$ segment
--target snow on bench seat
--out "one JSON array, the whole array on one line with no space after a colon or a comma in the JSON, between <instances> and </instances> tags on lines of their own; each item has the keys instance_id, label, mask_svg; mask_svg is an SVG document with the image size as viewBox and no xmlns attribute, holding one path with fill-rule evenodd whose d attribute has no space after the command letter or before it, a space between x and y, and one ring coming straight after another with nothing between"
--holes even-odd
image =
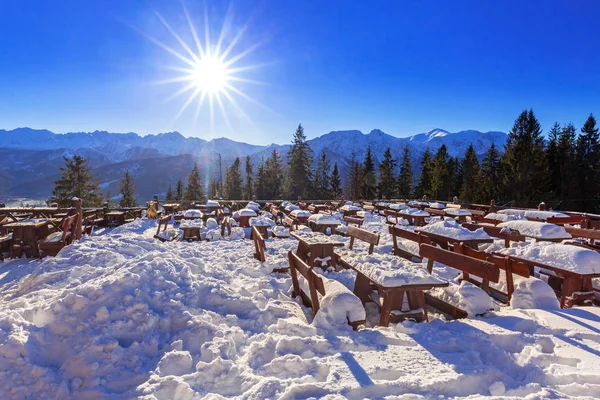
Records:
<instances>
[{"instance_id":1,"label":"snow on bench seat","mask_svg":"<svg viewBox=\"0 0 600 400\"><path fill-rule=\"evenodd\" d=\"M462 226L456 221L452 219L447 219L447 220L435 222L425 226L418 228L418 232L425 232L459 240L468 240L491 239L491 237L482 228L472 231Z\"/></svg>"},{"instance_id":2,"label":"snow on bench seat","mask_svg":"<svg viewBox=\"0 0 600 400\"><path fill-rule=\"evenodd\" d=\"M513 216L521 219L526 218L532 218L541 219L545 220L552 217L557 218L564 218L569 217L568 215L563 213L554 211L534 210L507 209L506 209L500 210L496 213L503 215Z\"/></svg>"},{"instance_id":3,"label":"snow on bench seat","mask_svg":"<svg viewBox=\"0 0 600 400\"><path fill-rule=\"evenodd\" d=\"M308 219L308 223L309 222L319 225L325 225L342 224L341 220L331 215L323 214L313 214L315 215L311 215Z\"/></svg>"},{"instance_id":4,"label":"snow on bench seat","mask_svg":"<svg viewBox=\"0 0 600 400\"><path fill-rule=\"evenodd\" d=\"M524 236L541 240L559 240L570 239L572 236L566 231L564 227L557 225L548 223L524 220L515 220L511 221L507 221L499 224L496 226L503 228L505 227L514 230L518 231Z\"/></svg>"},{"instance_id":5,"label":"snow on bench seat","mask_svg":"<svg viewBox=\"0 0 600 400\"><path fill-rule=\"evenodd\" d=\"M186 210L183 215L185 219L186 218L202 218L203 214L200 210L192 209L188 209L190 210Z\"/></svg>"},{"instance_id":6,"label":"snow on bench seat","mask_svg":"<svg viewBox=\"0 0 600 400\"><path fill-rule=\"evenodd\" d=\"M498 253L532 261L564 270L581 274L600 274L600 254L596 251L577 246L546 242L542 243L532 243L499 250Z\"/></svg>"},{"instance_id":7,"label":"snow on bench seat","mask_svg":"<svg viewBox=\"0 0 600 400\"><path fill-rule=\"evenodd\" d=\"M347 250L340 252L341 258L348 264L353 266L358 271L364 275L370 280L384 287L399 287L411 285L433 285L444 284L446 281L431 275L427 271L424 264L416 263L393 255L385 254L374 254L370 255Z\"/></svg>"},{"instance_id":8,"label":"snow on bench seat","mask_svg":"<svg viewBox=\"0 0 600 400\"><path fill-rule=\"evenodd\" d=\"M403 209L398 213L413 216L421 216L426 217L430 216L430 213L426 212L426 211L415 208L405 208L407 209Z\"/></svg>"},{"instance_id":9,"label":"snow on bench seat","mask_svg":"<svg viewBox=\"0 0 600 400\"><path fill-rule=\"evenodd\" d=\"M472 214L470 211L462 209L456 208L448 208L444 210L446 215L453 216L471 216Z\"/></svg>"},{"instance_id":10,"label":"snow on bench seat","mask_svg":"<svg viewBox=\"0 0 600 400\"><path fill-rule=\"evenodd\" d=\"M296 218L306 218L311 216L312 215L310 212L310 211L298 209L296 209L291 211L290 215Z\"/></svg>"}]
</instances>

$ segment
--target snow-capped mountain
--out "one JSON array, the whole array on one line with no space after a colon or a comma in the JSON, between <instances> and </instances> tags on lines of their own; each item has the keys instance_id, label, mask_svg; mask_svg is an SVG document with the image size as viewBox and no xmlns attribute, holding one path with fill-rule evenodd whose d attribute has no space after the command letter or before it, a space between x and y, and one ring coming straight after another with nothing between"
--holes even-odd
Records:
<instances>
[{"instance_id":1,"label":"snow-capped mountain","mask_svg":"<svg viewBox=\"0 0 600 400\"><path fill-rule=\"evenodd\" d=\"M62 157L71 157L74 153L84 156L100 177L103 189L117 193L119 176L127 169L132 172L141 198L149 198L154 194L164 192L169 184L174 184L177 179L185 177L193 164L197 161L205 178L217 175L217 160L220 154L223 162L223 168L231 164L236 157L250 156L255 166L275 148L285 161L290 144L253 145L224 138L208 140L184 136L178 132L173 132L142 136L135 133L111 133L103 131L56 134L47 130L36 130L28 128L18 128L13 130L0 130L0 196L21 196L44 197L50 194L53 181L59 177L59 168L63 163ZM413 163L416 167L425 147L434 152L443 144L447 145L450 155L461 157L471 142L480 156L494 142L501 151L506 139L506 133L469 130L453 133L438 129L408 137L399 138L375 129L367 134L357 130L343 131L333 131L310 140L309 143L316 157L321 151L325 151L332 162L337 162L344 177L352 154L362 161L369 145L376 162L380 161L385 150L389 147L398 159L407 144L412 152Z\"/></svg>"}]
</instances>

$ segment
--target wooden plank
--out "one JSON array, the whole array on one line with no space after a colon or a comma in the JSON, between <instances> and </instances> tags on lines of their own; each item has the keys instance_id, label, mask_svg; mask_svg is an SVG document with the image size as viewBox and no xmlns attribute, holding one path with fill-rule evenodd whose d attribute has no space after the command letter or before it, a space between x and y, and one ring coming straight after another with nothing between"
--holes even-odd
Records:
<instances>
[{"instance_id":1,"label":"wooden plank","mask_svg":"<svg viewBox=\"0 0 600 400\"><path fill-rule=\"evenodd\" d=\"M471 274L496 283L499 281L499 270L498 266L490 262L474 259L470 257L455 253L451 251L443 250L427 244L420 244L420 256L435 261L462 271L465 273Z\"/></svg>"}]
</instances>

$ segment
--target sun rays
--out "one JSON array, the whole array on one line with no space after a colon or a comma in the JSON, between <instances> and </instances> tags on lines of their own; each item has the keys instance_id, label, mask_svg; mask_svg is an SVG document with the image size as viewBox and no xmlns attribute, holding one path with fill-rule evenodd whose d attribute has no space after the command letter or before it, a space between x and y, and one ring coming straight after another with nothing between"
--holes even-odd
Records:
<instances>
[{"instance_id":1,"label":"sun rays","mask_svg":"<svg viewBox=\"0 0 600 400\"><path fill-rule=\"evenodd\" d=\"M204 12L203 29L198 29L183 1L182 8L191 38L190 43L185 41L161 14L156 11L156 16L174 41L170 45L135 29L153 43L171 55L177 64L166 66L173 76L153 83L174 86L174 92L164 100L168 102L178 99L182 102L172 121L180 119L186 111L196 109L193 113L193 126L196 126L200 113L208 107L211 132L214 131L214 122L217 107L228 128L233 130L230 114L253 126L251 120L240 104L239 100L270 110L239 87L241 83L258 85L266 83L261 81L245 78L242 73L260 68L266 64L242 64L251 53L261 46L261 41L242 49L240 43L248 27L247 24L236 31L232 24L232 10L230 6L221 26L220 34L215 42L211 37L208 13L205 5ZM205 35L202 39L199 34L202 30Z\"/></svg>"}]
</instances>

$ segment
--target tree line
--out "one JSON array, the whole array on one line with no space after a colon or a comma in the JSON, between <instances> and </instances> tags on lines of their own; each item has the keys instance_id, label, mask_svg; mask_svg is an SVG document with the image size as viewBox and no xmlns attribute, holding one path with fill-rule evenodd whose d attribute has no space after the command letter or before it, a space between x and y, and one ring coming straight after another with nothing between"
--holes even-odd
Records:
<instances>
[{"instance_id":1,"label":"tree line","mask_svg":"<svg viewBox=\"0 0 600 400\"><path fill-rule=\"evenodd\" d=\"M281 156L275 149L255 167L249 156L242 160L238 158L226 168L224 181L214 178L205 187L196 163L186 180L179 179L173 188L170 184L165 195L167 201L190 201L221 197L228 200L253 199L315 199L324 200L345 198L355 200L428 198L443 201L457 200L469 203L488 203L493 199L498 204L510 204L514 206L531 207L542 201L560 209L593 212L598 208L600 193L600 154L599 131L594 117L591 113L579 131L572 123L563 124L555 123L545 140L540 123L532 110L525 110L517 117L504 145L500 150L493 142L480 160L473 145L469 145L462 158L451 156L444 144L434 154L427 148L414 169L410 147L406 146L397 157L387 148L380 163L376 163L370 147L361 161L352 153L343 186L338 164L331 162L323 150L315 159L301 124L297 127L287 158L287 165L283 164ZM109 193L103 195L96 179L83 157L75 156L71 159L65 158L66 167L61 169L61 178L55 184L51 201L65 207L72 197L81 197L86 205L96 205L111 198ZM135 183L127 170L120 184L120 207L136 206Z\"/></svg>"}]
</instances>

